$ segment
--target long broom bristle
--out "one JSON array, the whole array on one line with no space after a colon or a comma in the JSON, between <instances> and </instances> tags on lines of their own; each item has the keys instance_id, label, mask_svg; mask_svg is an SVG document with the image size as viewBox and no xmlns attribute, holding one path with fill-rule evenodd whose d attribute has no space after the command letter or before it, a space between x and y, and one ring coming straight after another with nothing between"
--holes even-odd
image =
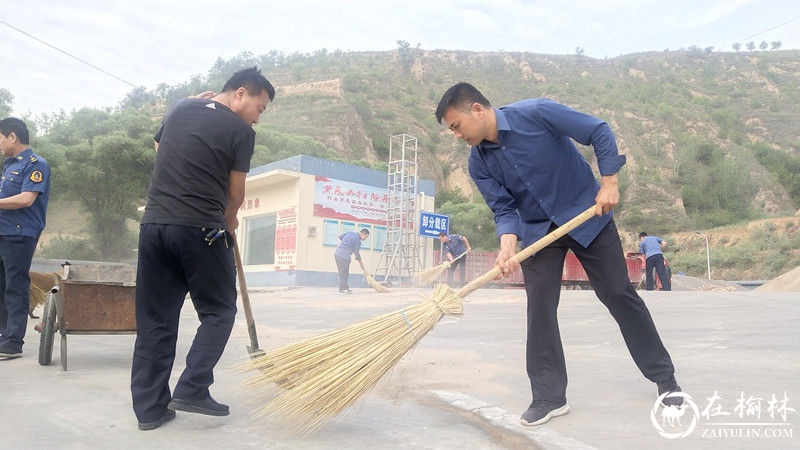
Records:
<instances>
[{"instance_id":1,"label":"long broom bristle","mask_svg":"<svg viewBox=\"0 0 800 450\"><path fill-rule=\"evenodd\" d=\"M249 378L243 385L244 389L257 389L262 393L252 399L256 402L266 402L256 410L256 415L265 417L277 424L288 435L305 435L319 428L355 402L367 392L405 355L433 328L443 315L463 316L462 299L448 286L441 284L435 287L433 296L420 303L297 343L269 351L262 356L247 360L235 366L233 370L244 371L255 369L260 372Z\"/></svg>"},{"instance_id":2,"label":"long broom bristle","mask_svg":"<svg viewBox=\"0 0 800 450\"><path fill-rule=\"evenodd\" d=\"M286 346L258 356L254 354L238 366L239 371L258 369L261 373L250 378L243 388L261 388L265 394L254 398L254 402L270 398L257 412L283 425L282 432L286 434L307 434L322 426L369 391L394 364L412 349L419 341L444 315L459 316L463 314L462 299L480 287L503 274L502 269L497 265L455 292L444 284L435 285L433 297L417 305L370 319L299 343ZM580 214L514 255L516 261L521 262L597 214L594 203Z\"/></svg>"},{"instance_id":3,"label":"long broom bristle","mask_svg":"<svg viewBox=\"0 0 800 450\"><path fill-rule=\"evenodd\" d=\"M445 271L450 267L450 262L445 262L443 263L421 271L416 274L416 278L417 278L420 284L425 285L432 283L438 280L441 274Z\"/></svg>"},{"instance_id":4,"label":"long broom bristle","mask_svg":"<svg viewBox=\"0 0 800 450\"><path fill-rule=\"evenodd\" d=\"M29 306L31 313L37 307L45 302L47 294L46 292L37 286L31 283L29 289Z\"/></svg>"},{"instance_id":5,"label":"long broom bristle","mask_svg":"<svg viewBox=\"0 0 800 450\"><path fill-rule=\"evenodd\" d=\"M391 291L390 289L374 280L374 278L365 272L364 274L368 285L378 292L381 293L387 293Z\"/></svg>"},{"instance_id":6,"label":"long broom bristle","mask_svg":"<svg viewBox=\"0 0 800 450\"><path fill-rule=\"evenodd\" d=\"M29 305L31 313L37 306L45 304L47 294L53 286L58 285L58 281L60 277L58 273L43 273L30 271L29 276L31 281L29 289Z\"/></svg>"}]
</instances>

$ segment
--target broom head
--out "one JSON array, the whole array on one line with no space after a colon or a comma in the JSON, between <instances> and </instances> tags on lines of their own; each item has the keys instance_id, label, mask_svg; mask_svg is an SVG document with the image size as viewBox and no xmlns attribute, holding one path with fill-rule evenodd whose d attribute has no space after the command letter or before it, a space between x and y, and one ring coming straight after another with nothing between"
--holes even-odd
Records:
<instances>
[{"instance_id":1,"label":"broom head","mask_svg":"<svg viewBox=\"0 0 800 450\"><path fill-rule=\"evenodd\" d=\"M263 356L242 361L233 368L239 371L257 371L243 384L242 389L258 391L251 401L261 404L254 414L270 419L284 435L305 435L321 427L368 392L377 382L433 328L443 315L459 316L463 314L462 299L446 285L440 284L435 287L433 296L417 304L299 342L266 352Z\"/></svg>"},{"instance_id":2,"label":"broom head","mask_svg":"<svg viewBox=\"0 0 800 450\"><path fill-rule=\"evenodd\" d=\"M448 260L443 263L421 271L416 274L416 278L417 278L420 284L425 285L432 283L438 280L441 274L445 271L450 268L451 264Z\"/></svg>"},{"instance_id":3,"label":"broom head","mask_svg":"<svg viewBox=\"0 0 800 450\"><path fill-rule=\"evenodd\" d=\"M58 272L46 273L34 272L30 271L29 276L31 280L29 290L29 306L30 312L33 312L35 308L45 303L47 294L53 287L58 285L60 280L61 276Z\"/></svg>"},{"instance_id":4,"label":"broom head","mask_svg":"<svg viewBox=\"0 0 800 450\"><path fill-rule=\"evenodd\" d=\"M369 286L375 290L380 293L387 293L391 291L390 289L374 280L374 278L367 273L365 271L364 275Z\"/></svg>"}]
</instances>

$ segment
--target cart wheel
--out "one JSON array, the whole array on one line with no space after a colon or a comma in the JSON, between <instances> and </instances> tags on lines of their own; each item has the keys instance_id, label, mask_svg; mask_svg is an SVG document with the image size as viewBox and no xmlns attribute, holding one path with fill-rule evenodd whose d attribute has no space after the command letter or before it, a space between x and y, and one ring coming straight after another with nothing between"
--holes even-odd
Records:
<instances>
[{"instance_id":1,"label":"cart wheel","mask_svg":"<svg viewBox=\"0 0 800 450\"><path fill-rule=\"evenodd\" d=\"M39 361L40 365L47 365L51 364L55 330L56 312L55 293L48 293L42 316L42 327L40 336L39 355Z\"/></svg>"}]
</instances>

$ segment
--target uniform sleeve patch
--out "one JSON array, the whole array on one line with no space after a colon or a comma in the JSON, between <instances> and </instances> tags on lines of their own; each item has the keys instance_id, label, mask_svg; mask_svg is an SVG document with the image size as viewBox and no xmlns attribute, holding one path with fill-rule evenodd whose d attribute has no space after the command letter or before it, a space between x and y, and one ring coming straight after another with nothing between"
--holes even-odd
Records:
<instances>
[{"instance_id":1,"label":"uniform sleeve patch","mask_svg":"<svg viewBox=\"0 0 800 450\"><path fill-rule=\"evenodd\" d=\"M32 182L39 183L43 181L43 175L41 171L38 170L31 172L30 179Z\"/></svg>"}]
</instances>

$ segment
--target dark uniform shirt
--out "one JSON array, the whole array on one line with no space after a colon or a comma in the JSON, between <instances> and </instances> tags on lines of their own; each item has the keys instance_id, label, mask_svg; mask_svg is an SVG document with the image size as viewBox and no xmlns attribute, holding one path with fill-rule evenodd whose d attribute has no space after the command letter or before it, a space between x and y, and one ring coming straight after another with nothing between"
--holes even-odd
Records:
<instances>
[{"instance_id":1,"label":"dark uniform shirt","mask_svg":"<svg viewBox=\"0 0 800 450\"><path fill-rule=\"evenodd\" d=\"M442 249L443 253L450 253L454 259L462 255L467 250L463 240L463 237L457 234L452 234L448 236L449 241L442 244Z\"/></svg>"},{"instance_id":2,"label":"dark uniform shirt","mask_svg":"<svg viewBox=\"0 0 800 450\"><path fill-rule=\"evenodd\" d=\"M4 168L2 178L0 182L0 198L7 198L25 192L35 192L39 194L31 206L24 208L0 211L0 235L21 235L38 239L45 226L50 183L50 169L47 162L28 148L17 155L4 160Z\"/></svg>"}]
</instances>

